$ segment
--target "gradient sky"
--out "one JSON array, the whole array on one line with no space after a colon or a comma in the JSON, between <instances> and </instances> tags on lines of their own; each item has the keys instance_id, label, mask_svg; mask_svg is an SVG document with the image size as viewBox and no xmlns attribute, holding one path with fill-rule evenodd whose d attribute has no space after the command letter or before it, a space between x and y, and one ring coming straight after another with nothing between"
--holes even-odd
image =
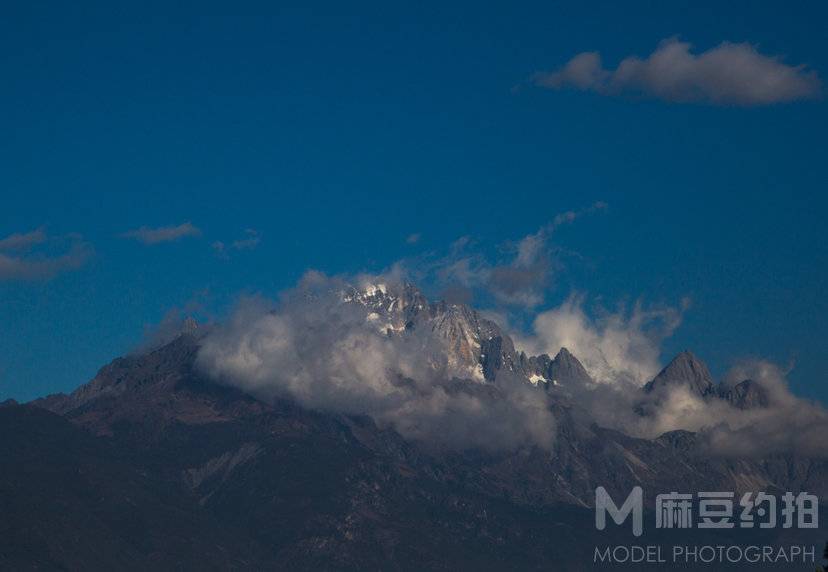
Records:
<instances>
[{"instance_id":1,"label":"gradient sky","mask_svg":"<svg viewBox=\"0 0 828 572\"><path fill-rule=\"evenodd\" d=\"M189 3L26 3L6 7L0 15L0 96L2 103L0 238L42 229L37 245L9 250L8 255L39 264L25 279L11 273L0 281L0 398L26 399L78 386L109 360L133 349L169 309L200 301L203 313L222 312L240 291L273 294L293 284L310 267L333 273L381 270L401 258L444 252L460 236L472 236L481 250L496 256L501 246L535 232L560 213L605 201L610 207L555 232L554 243L568 253L541 309L561 303L573 290L606 307L635 300L675 305L687 296L692 302L679 329L665 342L663 358L689 347L707 361L716 376L741 357L760 356L794 368L788 376L796 393L828 402L825 286L828 275L826 99L818 97L770 105L743 106L669 101L657 96L547 89L532 84L534 73L559 68L577 53L599 50L608 69L629 55L647 56L665 39L677 36L701 53L725 41L752 44L760 53L815 72L824 85L828 75L828 10L822 2L788 5L751 2L711 3L526 3L490 8L477 3L280 5ZM187 224L180 239L132 231Z\"/></svg>"}]
</instances>

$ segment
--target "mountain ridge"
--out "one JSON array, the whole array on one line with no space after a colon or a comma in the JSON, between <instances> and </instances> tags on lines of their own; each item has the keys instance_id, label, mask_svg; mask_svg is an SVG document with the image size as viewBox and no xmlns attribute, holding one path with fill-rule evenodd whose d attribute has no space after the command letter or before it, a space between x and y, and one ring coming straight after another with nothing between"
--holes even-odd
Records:
<instances>
[{"instance_id":1,"label":"mountain ridge","mask_svg":"<svg viewBox=\"0 0 828 572\"><path fill-rule=\"evenodd\" d=\"M204 338L203 329L185 331L170 342L145 353L116 359L100 370L94 379L71 393L0 408L0 419L17 419L11 433L28 446L10 450L8 459L19 459L25 449L43 459L43 470L24 476L13 462L15 483L28 478L30 487L48 486L52 453L48 441L62 436L87 443L101 463L84 468L105 478L119 472L148 476L146 499L178 494L180 510L192 520L191 541L177 562L185 568L213 536L217 522L234 538L247 538L247 557L234 550L215 560L216 568L258 569L277 566L284 569L332 568L336 569L405 568L415 561L419 569L444 570L461 565L496 570L507 566L584 570L596 538L591 513L596 486L604 486L615 499L625 498L633 486L643 486L649 496L676 490L767 491L772 493L806 490L828 500L828 462L787 453L744 458L710 455L700 433L670 430L650 440L598 425L565 389L589 384L588 391L602 391L602 385L591 382L578 358L563 347L554 358L516 353L510 338L471 310L449 305L425 306L412 291L410 301L400 306L423 306L405 315L404 328L384 332L391 337L424 329L456 348L460 341L476 351L457 359L463 367L476 362L493 380L458 380L452 391L465 391L476 400L499 396L498 375L519 374L534 396L545 398L556 423L552 450L526 444L513 450L437 447L408 439L372 417L304 407L286 395L265 400L210 378L196 364ZM753 383L707 393L704 398L754 407ZM148 515L141 518L154 533L136 562L144 563L147 553L161 549L165 525ZM60 546L45 550L54 563L89 562L94 549L75 555ZM375 290L371 302L382 320L399 308ZM48 409L48 423L26 422L21 410ZM36 501L25 494L11 514L31 514ZM107 511L138 511L117 502L118 494L102 501ZM690 386L710 377L694 358ZM31 521L35 530L49 530L57 517L48 511L45 522ZM58 489L50 503L77 503ZM111 519L106 526L123 536L129 529ZM93 525L78 521L73 525L93 536ZM112 540L106 549L116 554L122 540ZM69 456L79 454L73 445L65 447ZM31 437L46 432L46 442ZM532 383L531 374L545 378Z\"/></svg>"}]
</instances>

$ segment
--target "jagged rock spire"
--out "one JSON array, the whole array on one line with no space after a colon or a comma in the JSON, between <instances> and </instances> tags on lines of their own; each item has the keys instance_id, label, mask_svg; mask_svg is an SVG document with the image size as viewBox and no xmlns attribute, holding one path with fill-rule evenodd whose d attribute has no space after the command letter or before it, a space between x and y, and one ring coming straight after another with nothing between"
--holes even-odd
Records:
<instances>
[{"instance_id":1,"label":"jagged rock spire","mask_svg":"<svg viewBox=\"0 0 828 572\"><path fill-rule=\"evenodd\" d=\"M555 382L564 384L579 383L588 383L592 381L587 371L581 363L566 347L562 347L550 365L548 375L549 379Z\"/></svg>"},{"instance_id":2,"label":"jagged rock spire","mask_svg":"<svg viewBox=\"0 0 828 572\"><path fill-rule=\"evenodd\" d=\"M694 392L702 396L706 396L714 391L713 381L706 365L696 356L692 352L685 350L679 354L651 381L645 385L645 391L649 393L668 386L686 385Z\"/></svg>"}]
</instances>

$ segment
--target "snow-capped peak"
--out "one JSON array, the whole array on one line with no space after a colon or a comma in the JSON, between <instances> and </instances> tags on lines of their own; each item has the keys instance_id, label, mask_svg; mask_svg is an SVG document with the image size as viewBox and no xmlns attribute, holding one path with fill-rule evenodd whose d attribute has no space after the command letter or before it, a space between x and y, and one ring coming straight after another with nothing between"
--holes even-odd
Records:
<instances>
[{"instance_id":1,"label":"snow-capped peak","mask_svg":"<svg viewBox=\"0 0 828 572\"><path fill-rule=\"evenodd\" d=\"M495 382L499 371L505 371L519 375L528 383L537 387L548 388L559 385L559 381L579 381L589 378L576 358L564 350L553 360L546 355L531 357L516 353L512 340L493 322L482 317L473 309L463 304L456 304L443 301L429 302L415 286L407 282L381 281L368 279L356 286L347 286L342 294L343 302L361 305L365 310L365 320L368 326L384 336L418 336L421 343L435 354L426 360L444 371L445 376L482 382Z\"/></svg>"}]
</instances>

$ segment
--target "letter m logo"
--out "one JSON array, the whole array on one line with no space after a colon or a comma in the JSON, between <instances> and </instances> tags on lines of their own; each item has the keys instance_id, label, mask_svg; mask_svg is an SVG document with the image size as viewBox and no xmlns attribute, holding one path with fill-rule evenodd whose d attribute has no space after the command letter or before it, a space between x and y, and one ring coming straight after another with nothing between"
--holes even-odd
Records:
<instances>
[{"instance_id":1,"label":"letter m logo","mask_svg":"<svg viewBox=\"0 0 828 572\"><path fill-rule=\"evenodd\" d=\"M619 509L607 492L605 488L599 486L596 490L596 496L595 507L596 513L595 517L596 527L599 530L604 530L606 526L606 516L607 512L617 525L621 525L629 516L632 512L633 517L633 521L632 525L633 533L636 537L641 536L643 529L643 489L639 486L634 487L630 494Z\"/></svg>"}]
</instances>

